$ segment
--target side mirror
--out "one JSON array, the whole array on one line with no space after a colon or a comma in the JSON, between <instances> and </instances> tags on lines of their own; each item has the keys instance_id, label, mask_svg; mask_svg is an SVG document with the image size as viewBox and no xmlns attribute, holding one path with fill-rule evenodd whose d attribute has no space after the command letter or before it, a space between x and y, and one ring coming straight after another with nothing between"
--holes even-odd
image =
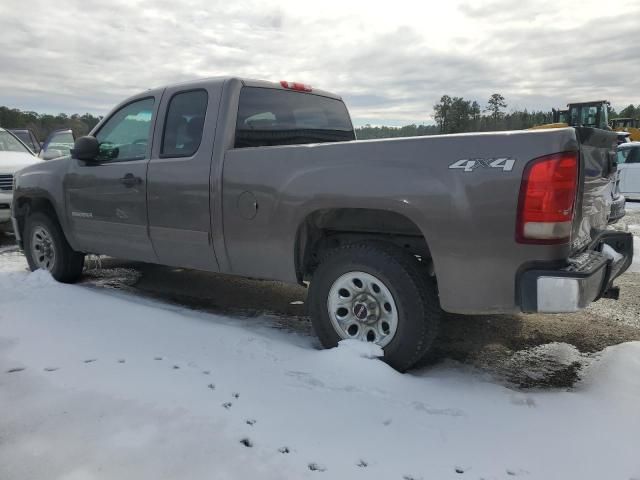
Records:
<instances>
[{"instance_id":1,"label":"side mirror","mask_svg":"<svg viewBox=\"0 0 640 480\"><path fill-rule=\"evenodd\" d=\"M50 160L63 156L64 154L61 150L53 149L46 149L42 154L42 159L45 160Z\"/></svg>"},{"instance_id":2,"label":"side mirror","mask_svg":"<svg viewBox=\"0 0 640 480\"><path fill-rule=\"evenodd\" d=\"M99 144L96 138L92 136L84 136L75 140L74 146L71 152L72 158L80 160L89 161L94 161L98 157L99 151Z\"/></svg>"}]
</instances>

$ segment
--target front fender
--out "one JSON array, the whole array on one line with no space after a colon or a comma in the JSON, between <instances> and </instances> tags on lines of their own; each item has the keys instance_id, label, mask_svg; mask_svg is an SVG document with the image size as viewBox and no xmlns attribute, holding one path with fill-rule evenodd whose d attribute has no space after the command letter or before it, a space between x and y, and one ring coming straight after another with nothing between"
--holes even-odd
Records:
<instances>
[{"instance_id":1,"label":"front fender","mask_svg":"<svg viewBox=\"0 0 640 480\"><path fill-rule=\"evenodd\" d=\"M66 214L64 188L64 181L70 159L66 157L45 162L25 168L16 174L12 206L12 216L17 219L27 214L26 207L31 204L31 208L41 208L45 205L50 205L56 215L62 229L71 247L75 249L77 245Z\"/></svg>"}]
</instances>

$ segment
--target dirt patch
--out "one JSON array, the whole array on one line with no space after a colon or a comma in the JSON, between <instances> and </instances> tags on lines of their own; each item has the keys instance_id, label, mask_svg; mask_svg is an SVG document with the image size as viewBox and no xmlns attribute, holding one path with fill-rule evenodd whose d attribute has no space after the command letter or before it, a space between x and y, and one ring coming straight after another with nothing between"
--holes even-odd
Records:
<instances>
[{"instance_id":1,"label":"dirt patch","mask_svg":"<svg viewBox=\"0 0 640 480\"><path fill-rule=\"evenodd\" d=\"M433 353L426 363L432 363L448 359L452 359L479 369L499 379L508 385L523 388L555 387L560 388L570 387L578 381L583 367L590 362L592 355L611 345L640 340L640 320L635 314L640 304L640 274L625 274L617 282L622 288L621 301L601 300L580 313L547 315L538 314L466 316L449 314L445 316Z\"/></svg>"},{"instance_id":2,"label":"dirt patch","mask_svg":"<svg viewBox=\"0 0 640 480\"><path fill-rule=\"evenodd\" d=\"M573 386L580 377L581 370L591 361L590 356L579 352L574 346L563 343L549 343L523 350L503 352L481 358L480 361L484 363L483 368L508 384L524 389L549 387L558 388L568 388Z\"/></svg>"},{"instance_id":3,"label":"dirt patch","mask_svg":"<svg viewBox=\"0 0 640 480\"><path fill-rule=\"evenodd\" d=\"M92 255L88 255L85 260L85 269L83 273L82 283L88 283L99 287L108 288L121 289L133 286L139 281L142 275L140 271L134 268L118 267L113 266L105 268L102 257Z\"/></svg>"}]
</instances>

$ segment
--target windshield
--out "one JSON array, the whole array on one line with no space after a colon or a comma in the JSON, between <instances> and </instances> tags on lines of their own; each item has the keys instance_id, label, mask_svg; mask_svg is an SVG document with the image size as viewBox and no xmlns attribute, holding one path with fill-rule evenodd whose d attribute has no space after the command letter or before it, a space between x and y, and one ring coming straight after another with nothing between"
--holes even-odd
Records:
<instances>
[{"instance_id":1,"label":"windshield","mask_svg":"<svg viewBox=\"0 0 640 480\"><path fill-rule=\"evenodd\" d=\"M6 131L0 131L0 152L4 151L13 152L20 152L32 154L30 150L10 133Z\"/></svg>"},{"instance_id":2,"label":"windshield","mask_svg":"<svg viewBox=\"0 0 640 480\"><path fill-rule=\"evenodd\" d=\"M21 130L19 131L12 131L13 135L14 135L27 145L31 144L31 140L27 131Z\"/></svg>"}]
</instances>

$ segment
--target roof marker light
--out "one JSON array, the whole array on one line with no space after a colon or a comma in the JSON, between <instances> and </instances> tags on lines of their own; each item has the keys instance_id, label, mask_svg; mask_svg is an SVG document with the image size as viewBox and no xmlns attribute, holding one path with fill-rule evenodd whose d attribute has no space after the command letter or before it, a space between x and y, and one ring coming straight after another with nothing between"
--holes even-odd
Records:
<instances>
[{"instance_id":1,"label":"roof marker light","mask_svg":"<svg viewBox=\"0 0 640 480\"><path fill-rule=\"evenodd\" d=\"M280 80L280 85L284 88L293 90L298 91L311 92L312 90L312 86L301 83L295 82L290 82L283 80L281 82Z\"/></svg>"}]
</instances>

